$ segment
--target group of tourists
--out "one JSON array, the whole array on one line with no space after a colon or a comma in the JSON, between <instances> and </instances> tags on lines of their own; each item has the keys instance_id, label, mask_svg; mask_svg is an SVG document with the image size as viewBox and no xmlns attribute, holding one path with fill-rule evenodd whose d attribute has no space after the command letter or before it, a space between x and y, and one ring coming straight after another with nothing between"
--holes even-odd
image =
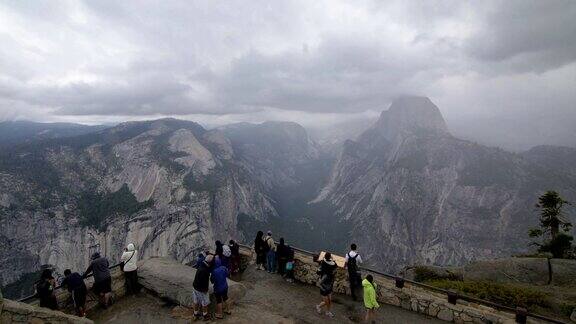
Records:
<instances>
[{"instance_id":1,"label":"group of tourists","mask_svg":"<svg viewBox=\"0 0 576 324\"><path fill-rule=\"evenodd\" d=\"M192 297L194 306L194 317L196 320L201 319L208 321L212 319L208 311L208 307L210 303L209 292L210 283L213 283L213 290L216 303L216 310L215 315L216 319L224 319L224 314L231 315L228 299L228 286L227 279L240 271L240 259L239 246L234 240L230 240L228 244L224 244L220 241L215 241L215 253L209 251L199 254L197 260L193 266L197 269L193 283L193 293Z\"/></svg>"},{"instance_id":2,"label":"group of tourists","mask_svg":"<svg viewBox=\"0 0 576 324\"><path fill-rule=\"evenodd\" d=\"M357 244L351 244L350 251L346 254L344 267L348 273L348 278L350 286L351 295L354 301L356 301L359 288L362 287L364 296L363 301L366 309L365 322L373 322L375 317L375 312L379 305L376 299L376 284L372 275L368 274L363 280L359 270L359 265L363 262L361 257L357 250ZM315 307L319 315L323 313L329 317L334 317L332 310L332 295L335 278L335 274L338 267L332 257L331 253L326 252L322 260L319 260L320 266L317 271L319 278L320 293L322 297L322 301Z\"/></svg>"},{"instance_id":3,"label":"group of tourists","mask_svg":"<svg viewBox=\"0 0 576 324\"><path fill-rule=\"evenodd\" d=\"M262 231L258 231L254 243L254 248L256 255L256 264L258 270L265 270L269 273L277 273L283 276L288 282L293 282L294 278L294 251L290 246L285 244L284 238L280 238L278 245L272 235L272 231L268 231L266 236Z\"/></svg>"},{"instance_id":4,"label":"group of tourists","mask_svg":"<svg viewBox=\"0 0 576 324\"><path fill-rule=\"evenodd\" d=\"M284 238L280 238L278 244L274 239L270 230L265 236L262 231L258 231L254 243L254 250L256 254L256 265L258 270L265 270L271 273L279 273L292 282L294 279L294 250L289 246L285 244ZM366 309L365 322L373 322L375 317L375 312L379 305L376 299L376 284L372 275L368 274L363 280L360 270L360 266L363 262L362 258L358 252L356 244L351 244L350 251L346 254L345 259L344 267L347 271L351 294L354 301L358 301L358 294L361 288L363 291L363 301ZM322 300L316 307L317 314L324 314L329 317L334 317L332 310L332 295L335 278L336 270L338 266L332 258L331 253L326 252L321 260L319 260L319 267L317 272Z\"/></svg>"},{"instance_id":5,"label":"group of tourists","mask_svg":"<svg viewBox=\"0 0 576 324\"><path fill-rule=\"evenodd\" d=\"M212 320L207 308L210 304L209 291L210 283L212 283L216 304L216 319L223 319L225 314L230 315L227 279L240 271L240 258L239 245L233 239L226 244L216 240L214 252L207 251L199 254L193 266L197 269L193 283L194 319ZM112 289L112 281L108 259L97 252L92 255L90 264L82 275L69 269L65 270L61 286L68 289L76 311L79 316L86 316L86 298L88 291L84 279L92 274L94 278L92 290L98 297L100 304L105 308L113 304ZM282 237L277 243L269 230L265 236L262 231L258 231L254 243L257 269L280 274L289 282L294 281L294 249L285 243ZM363 261L356 244L351 244L350 251L346 254L344 267L347 271L351 294L354 301L358 299L358 291L363 288L363 301L366 309L365 322L374 321L375 311L379 307L376 297L376 284L372 275L368 274L363 280L359 270ZM338 267L330 252L326 252L320 261L317 272L322 300L316 307L316 311L329 317L334 317L332 310L332 295L336 271ZM126 295L134 294L139 291L137 271L138 252L133 244L128 244L121 256L120 268L124 271ZM36 286L37 294L40 300L40 306L56 310L59 307L55 293L56 282L51 269L44 269Z\"/></svg>"},{"instance_id":6,"label":"group of tourists","mask_svg":"<svg viewBox=\"0 0 576 324\"><path fill-rule=\"evenodd\" d=\"M98 297L100 305L105 308L109 306L113 303L112 287L112 281L109 262L106 257L102 256L98 251L92 254L89 266L82 275L77 272L73 272L69 269L64 270L64 278L60 285L68 290L75 309L78 316L84 317L86 314L86 299L88 292L84 279L92 274L94 278L94 282L92 286L92 290ZM120 268L124 271L126 295L138 293L139 289L137 273L137 251L133 244L128 244L121 256ZM44 307L56 310L59 308L55 293L56 283L52 270L46 269L42 271L40 279L36 285L36 294L40 301L40 307Z\"/></svg>"}]
</instances>

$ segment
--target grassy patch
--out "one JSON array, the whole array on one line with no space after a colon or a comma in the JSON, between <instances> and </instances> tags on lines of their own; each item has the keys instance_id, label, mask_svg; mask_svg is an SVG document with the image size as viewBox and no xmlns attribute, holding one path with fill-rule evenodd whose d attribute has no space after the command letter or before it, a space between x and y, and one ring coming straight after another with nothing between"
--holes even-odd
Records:
<instances>
[{"instance_id":1,"label":"grassy patch","mask_svg":"<svg viewBox=\"0 0 576 324\"><path fill-rule=\"evenodd\" d=\"M494 302L500 304L515 307L523 307L531 311L536 311L540 308L551 308L552 306L548 296L544 293L535 289L507 284L478 281L462 281L440 280L431 280L426 283L439 288L456 290L463 294Z\"/></svg>"},{"instance_id":2,"label":"grassy patch","mask_svg":"<svg viewBox=\"0 0 576 324\"><path fill-rule=\"evenodd\" d=\"M415 275L414 280L418 282L425 282L443 280L457 280L459 279L457 275L452 273L446 272L444 276L435 271L427 267L423 266L418 266L414 268Z\"/></svg>"}]
</instances>

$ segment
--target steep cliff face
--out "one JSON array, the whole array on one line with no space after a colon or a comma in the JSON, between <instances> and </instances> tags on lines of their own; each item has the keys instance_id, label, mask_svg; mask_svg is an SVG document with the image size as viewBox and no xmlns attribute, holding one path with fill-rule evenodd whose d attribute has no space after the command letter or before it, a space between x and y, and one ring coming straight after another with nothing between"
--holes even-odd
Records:
<instances>
[{"instance_id":1,"label":"steep cliff face","mask_svg":"<svg viewBox=\"0 0 576 324\"><path fill-rule=\"evenodd\" d=\"M329 181L315 201L329 201L336 206L339 218L348 220L352 224L350 236L360 244L371 263L393 271L406 264L461 264L469 260L502 256L524 250L528 246L527 229L538 220L532 207L539 194L552 188L561 192L568 198L576 197L576 179L569 175L548 170L515 154L457 139L449 134L438 108L426 98L405 98L393 103L388 111L383 112L377 123L359 137L358 141L348 141L331 172Z\"/></svg>"},{"instance_id":2,"label":"steep cliff face","mask_svg":"<svg viewBox=\"0 0 576 324\"><path fill-rule=\"evenodd\" d=\"M59 271L68 268L84 270L91 252L100 250L113 260L117 260L127 242L135 243L144 257L153 255L170 256L184 262L191 261L198 251L218 238L242 238L237 229L237 217L241 214L261 221L277 214L264 187L239 159L229 139L220 130L207 131L195 123L167 119L150 122L127 123L94 134L33 144L22 145L0 154L0 285L15 281L24 272L37 270L43 264L54 264Z\"/></svg>"}]
</instances>

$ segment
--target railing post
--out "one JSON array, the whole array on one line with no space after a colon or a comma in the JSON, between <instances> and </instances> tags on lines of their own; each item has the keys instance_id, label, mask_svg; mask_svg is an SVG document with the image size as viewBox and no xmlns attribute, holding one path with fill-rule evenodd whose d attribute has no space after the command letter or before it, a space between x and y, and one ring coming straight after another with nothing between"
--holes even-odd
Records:
<instances>
[{"instance_id":1,"label":"railing post","mask_svg":"<svg viewBox=\"0 0 576 324\"><path fill-rule=\"evenodd\" d=\"M515 319L517 323L525 324L527 321L527 309L519 307L517 307L516 310L516 315Z\"/></svg>"},{"instance_id":2,"label":"railing post","mask_svg":"<svg viewBox=\"0 0 576 324\"><path fill-rule=\"evenodd\" d=\"M396 288L398 288L402 289L404 286L405 281L404 278L398 277L396 277L395 280L395 284Z\"/></svg>"},{"instance_id":3,"label":"railing post","mask_svg":"<svg viewBox=\"0 0 576 324\"><path fill-rule=\"evenodd\" d=\"M452 304L456 304L457 302L458 296L457 292L453 291L448 291L447 294L448 302Z\"/></svg>"}]
</instances>

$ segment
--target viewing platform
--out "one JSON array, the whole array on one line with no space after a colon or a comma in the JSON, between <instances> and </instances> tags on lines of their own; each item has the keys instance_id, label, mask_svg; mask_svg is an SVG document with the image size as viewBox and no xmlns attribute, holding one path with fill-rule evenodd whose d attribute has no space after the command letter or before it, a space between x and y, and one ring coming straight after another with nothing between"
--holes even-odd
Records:
<instances>
[{"instance_id":1,"label":"viewing platform","mask_svg":"<svg viewBox=\"0 0 576 324\"><path fill-rule=\"evenodd\" d=\"M30 297L20 302L4 300L0 315L1 323L168 323L188 323L193 318L191 308L192 285L196 269L171 259L158 257L139 261L138 279L144 290L135 296L125 296L123 273L117 265L111 268L113 293L115 297L115 304L105 310L99 306L94 295L90 293L87 300L88 318L79 318L74 316L69 294L65 289L57 289L56 293L61 311L53 311L35 306L38 301ZM249 247L242 246L240 250L241 258L241 273L229 280L229 296L232 303L232 314L213 322L226 323L312 323L316 322L355 323L361 322L365 311L362 301L354 302L350 297L346 269L337 269L333 300L335 318L331 319L316 313L315 306L321 299L317 286L317 254L297 249L295 253L294 283L287 282L278 275L256 270L253 253ZM377 299L381 306L377 312L376 323L439 323L443 322L466 323L548 323L549 321L491 307L485 301L473 302L462 296L452 295L431 287L395 278L365 268L361 274L371 273L377 286ZM87 278L87 286L92 287L91 278Z\"/></svg>"}]
</instances>

